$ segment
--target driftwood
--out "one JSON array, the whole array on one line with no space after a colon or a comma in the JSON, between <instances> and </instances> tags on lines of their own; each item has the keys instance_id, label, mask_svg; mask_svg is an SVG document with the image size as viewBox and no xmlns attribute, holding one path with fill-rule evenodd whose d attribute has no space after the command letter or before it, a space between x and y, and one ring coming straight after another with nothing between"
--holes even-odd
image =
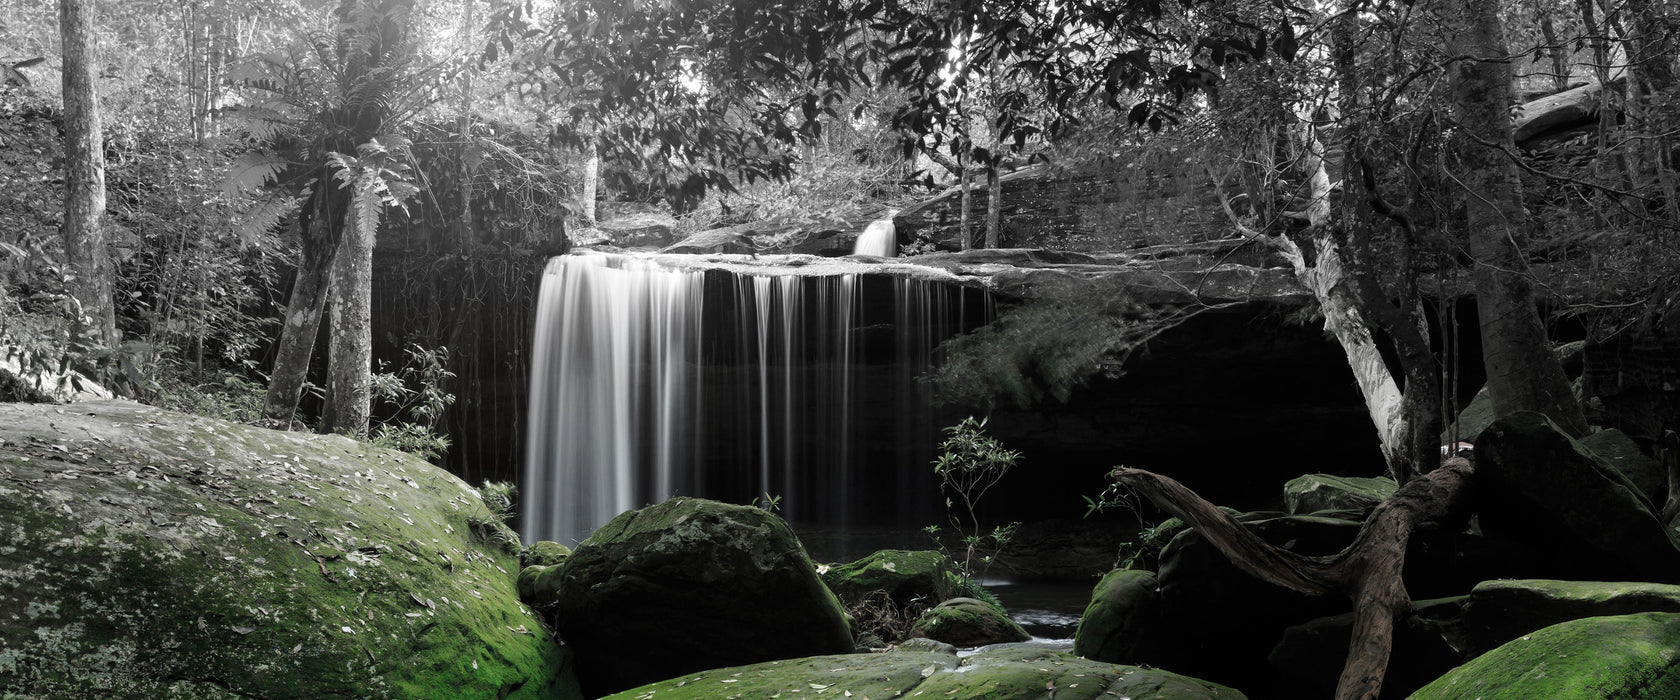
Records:
<instances>
[{"instance_id":1,"label":"driftwood","mask_svg":"<svg viewBox=\"0 0 1680 700\"><path fill-rule=\"evenodd\" d=\"M1273 546L1209 502L1171 478L1136 469L1118 468L1111 473L1113 478L1194 527L1239 568L1263 580L1312 596L1342 591L1354 602L1355 619L1348 654L1336 691L1336 700L1375 700L1380 692L1392 649L1394 622L1413 608L1401 577L1407 546L1412 533L1463 527L1470 513L1472 464L1456 456L1437 469L1412 479L1371 513L1353 544L1338 554L1322 557L1305 556Z\"/></svg>"},{"instance_id":2,"label":"driftwood","mask_svg":"<svg viewBox=\"0 0 1680 700\"><path fill-rule=\"evenodd\" d=\"M1513 123L1513 140L1519 144L1557 129L1597 120L1604 83L1592 82L1525 103L1520 107ZM1612 86L1618 81L1612 80Z\"/></svg>"}]
</instances>

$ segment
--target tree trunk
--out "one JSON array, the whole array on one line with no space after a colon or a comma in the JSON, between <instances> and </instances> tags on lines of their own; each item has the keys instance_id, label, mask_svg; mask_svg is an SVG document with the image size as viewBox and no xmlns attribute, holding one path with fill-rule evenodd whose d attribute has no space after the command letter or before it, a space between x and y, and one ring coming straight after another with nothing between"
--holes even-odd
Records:
<instances>
[{"instance_id":1,"label":"tree trunk","mask_svg":"<svg viewBox=\"0 0 1680 700\"><path fill-rule=\"evenodd\" d=\"M1466 224L1470 254L1476 259L1475 280L1487 382L1496 416L1531 410L1546 415L1572 436L1584 435L1588 425L1561 366L1549 345L1519 246L1530 224L1521 196L1517 167L1506 154L1514 148L1509 108L1513 101L1509 60L1496 0L1468 0L1449 5L1446 26L1450 55L1473 57L1456 64L1449 79L1458 127L1474 141L1460 149L1460 180L1466 189Z\"/></svg>"},{"instance_id":2,"label":"tree trunk","mask_svg":"<svg viewBox=\"0 0 1680 700\"><path fill-rule=\"evenodd\" d=\"M584 219L591 224L597 223L597 203L601 161L597 144L591 139L583 175L582 192L582 206Z\"/></svg>"},{"instance_id":3,"label":"tree trunk","mask_svg":"<svg viewBox=\"0 0 1680 700\"><path fill-rule=\"evenodd\" d=\"M972 180L970 174L962 164L964 160L959 157L957 174L960 183L961 193L959 218L960 222L960 233L963 249L968 250L980 247L974 235L973 214Z\"/></svg>"},{"instance_id":4,"label":"tree trunk","mask_svg":"<svg viewBox=\"0 0 1680 700\"><path fill-rule=\"evenodd\" d=\"M65 215L62 232L69 277L68 290L81 306L75 329L77 341L105 350L115 349L119 339L115 326L111 268L103 227L106 199L101 114L96 84L99 61L94 31L95 23L93 3L89 0L60 0L60 27L63 49L63 91L65 110Z\"/></svg>"},{"instance_id":5,"label":"tree trunk","mask_svg":"<svg viewBox=\"0 0 1680 700\"><path fill-rule=\"evenodd\" d=\"M1001 229L1002 187L996 163L989 163L986 169L988 198L988 204L986 220L986 247L994 249L1002 247Z\"/></svg>"},{"instance_id":6,"label":"tree trunk","mask_svg":"<svg viewBox=\"0 0 1680 700\"><path fill-rule=\"evenodd\" d=\"M473 143L471 132L471 114L473 99L473 71L472 62L474 7L477 0L463 0L463 16L460 30L464 49L468 59L468 65L461 73L461 105L458 120L458 132L460 140L457 164L458 192L460 211L460 234L453 247L456 251L469 248L474 238L474 224L472 206L472 171L468 156Z\"/></svg>"},{"instance_id":7,"label":"tree trunk","mask_svg":"<svg viewBox=\"0 0 1680 700\"><path fill-rule=\"evenodd\" d=\"M316 191L300 214L301 245L299 261L288 306L284 316L276 358L265 397L263 417L291 426L307 376L327 296L329 277L338 244L337 230L346 210L341 199L324 168L317 176Z\"/></svg>"},{"instance_id":8,"label":"tree trunk","mask_svg":"<svg viewBox=\"0 0 1680 700\"><path fill-rule=\"evenodd\" d=\"M338 253L333 260L330 293L331 309L329 331L327 400L322 419L322 431L365 438L368 432L371 407L371 366L372 362L371 301L372 256L374 240L373 231L364 231L357 217L349 216L346 220Z\"/></svg>"}]
</instances>

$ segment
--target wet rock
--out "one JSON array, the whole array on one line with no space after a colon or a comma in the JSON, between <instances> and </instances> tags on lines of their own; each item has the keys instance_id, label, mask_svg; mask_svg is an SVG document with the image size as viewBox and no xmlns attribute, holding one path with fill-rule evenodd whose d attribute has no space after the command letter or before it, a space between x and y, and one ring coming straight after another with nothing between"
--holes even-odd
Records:
<instances>
[{"instance_id":1,"label":"wet rock","mask_svg":"<svg viewBox=\"0 0 1680 700\"><path fill-rule=\"evenodd\" d=\"M1157 579L1154 572L1122 569L1110 572L1094 588L1090 602L1081 617L1074 639L1074 650L1079 656L1109 663L1140 663L1161 634L1161 603Z\"/></svg>"},{"instance_id":2,"label":"wet rock","mask_svg":"<svg viewBox=\"0 0 1680 700\"><path fill-rule=\"evenodd\" d=\"M851 651L855 647L839 602L821 581L798 540L783 520L761 509L692 498L677 498L644 509L625 512L594 532L564 561L554 609L558 633L577 654L580 681L587 695L596 696L699 670L754 662Z\"/></svg>"},{"instance_id":3,"label":"wet rock","mask_svg":"<svg viewBox=\"0 0 1680 700\"><path fill-rule=\"evenodd\" d=\"M948 556L937 551L881 550L851 563L829 567L822 577L825 584L844 601L856 601L876 590L886 592L900 609L917 602L930 607L954 596L952 578L955 574L955 566Z\"/></svg>"},{"instance_id":4,"label":"wet rock","mask_svg":"<svg viewBox=\"0 0 1680 700\"><path fill-rule=\"evenodd\" d=\"M559 543L550 541L539 541L528 546L522 553L522 560L526 566L552 566L563 562L571 553L571 548Z\"/></svg>"},{"instance_id":5,"label":"wet rock","mask_svg":"<svg viewBox=\"0 0 1680 700\"><path fill-rule=\"evenodd\" d=\"M962 647L1025 641L1031 637L1001 609L989 603L971 598L960 597L948 600L924 613L911 632L911 637L924 637Z\"/></svg>"}]
</instances>

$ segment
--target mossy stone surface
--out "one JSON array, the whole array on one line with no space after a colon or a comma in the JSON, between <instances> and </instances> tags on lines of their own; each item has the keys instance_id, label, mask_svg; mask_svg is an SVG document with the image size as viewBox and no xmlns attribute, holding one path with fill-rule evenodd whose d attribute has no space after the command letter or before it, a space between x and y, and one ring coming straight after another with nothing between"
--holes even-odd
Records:
<instances>
[{"instance_id":1,"label":"mossy stone surface","mask_svg":"<svg viewBox=\"0 0 1680 700\"><path fill-rule=\"evenodd\" d=\"M1478 650L1491 649L1525 634L1556 624L1575 619L1652 612L1680 613L1680 586L1645 582L1607 582L1534 579L1489 580L1477 585L1470 594L1466 612L1467 626Z\"/></svg>"},{"instance_id":2,"label":"mossy stone surface","mask_svg":"<svg viewBox=\"0 0 1680 700\"><path fill-rule=\"evenodd\" d=\"M1001 609L993 604L976 599L959 597L948 600L925 612L909 634L913 637L924 637L962 647L1025 641L1031 636Z\"/></svg>"},{"instance_id":3,"label":"mossy stone surface","mask_svg":"<svg viewBox=\"0 0 1680 700\"><path fill-rule=\"evenodd\" d=\"M1007 645L985 649L963 660L948 654L913 651L824 656L728 668L690 674L612 695L605 700L741 700L848 697L852 700L902 698L960 698L967 700L1094 700L1126 697L1138 700L1240 700L1246 696L1233 689L1160 670L1107 664L1081 659L1063 651L1029 645Z\"/></svg>"},{"instance_id":4,"label":"mossy stone surface","mask_svg":"<svg viewBox=\"0 0 1680 700\"><path fill-rule=\"evenodd\" d=\"M602 695L691 672L748 663L852 651L854 646L840 603L820 579L803 548L786 523L763 509L692 498L681 498L621 514L583 541L564 562L554 610L560 635L577 654L580 681L587 695Z\"/></svg>"},{"instance_id":5,"label":"mossy stone surface","mask_svg":"<svg viewBox=\"0 0 1680 700\"><path fill-rule=\"evenodd\" d=\"M1321 511L1368 511L1393 494L1398 487L1393 480L1385 477L1352 477L1323 474L1307 474L1286 482L1284 489L1284 498L1288 512L1292 514L1306 514Z\"/></svg>"},{"instance_id":6,"label":"mossy stone surface","mask_svg":"<svg viewBox=\"0 0 1680 700\"><path fill-rule=\"evenodd\" d=\"M523 561L526 566L552 566L561 563L570 555L572 550L568 547L557 542L547 541L539 541L528 546L523 553Z\"/></svg>"},{"instance_id":7,"label":"mossy stone surface","mask_svg":"<svg viewBox=\"0 0 1680 700\"><path fill-rule=\"evenodd\" d=\"M935 605L954 596L951 574L955 571L955 564L942 551L880 550L851 563L829 567L822 575L823 581L844 600L858 600L876 590L885 591L900 608L918 600L925 605Z\"/></svg>"},{"instance_id":8,"label":"mossy stone surface","mask_svg":"<svg viewBox=\"0 0 1680 700\"><path fill-rule=\"evenodd\" d=\"M1565 622L1519 637L1449 672L1410 696L1412 700L1647 700L1680 698L1680 613L1643 613L1631 615L1587 618Z\"/></svg>"},{"instance_id":9,"label":"mossy stone surface","mask_svg":"<svg viewBox=\"0 0 1680 700\"><path fill-rule=\"evenodd\" d=\"M1081 617L1074 638L1074 650L1079 656L1108 663L1136 663L1157 634L1161 623L1161 600L1156 575L1151 571L1120 569L1105 575L1093 590L1091 598Z\"/></svg>"},{"instance_id":10,"label":"mossy stone surface","mask_svg":"<svg viewBox=\"0 0 1680 700\"><path fill-rule=\"evenodd\" d=\"M185 698L205 697L320 698L579 698L566 653L515 595L516 560L489 524L493 519L475 490L440 469L408 456L344 438L272 431L117 401L63 406L0 404L0 686L18 697Z\"/></svg>"}]
</instances>

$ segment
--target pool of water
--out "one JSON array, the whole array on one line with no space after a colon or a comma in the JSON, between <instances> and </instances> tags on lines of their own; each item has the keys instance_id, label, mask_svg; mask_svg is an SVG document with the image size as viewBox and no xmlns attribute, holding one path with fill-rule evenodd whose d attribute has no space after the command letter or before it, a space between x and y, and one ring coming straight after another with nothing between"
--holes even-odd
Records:
<instances>
[{"instance_id":1,"label":"pool of water","mask_svg":"<svg viewBox=\"0 0 1680 700\"><path fill-rule=\"evenodd\" d=\"M1050 639L1072 639L1094 584L1055 582L1014 582L997 579L986 579L981 583L1000 600L1013 619L1035 638Z\"/></svg>"}]
</instances>

